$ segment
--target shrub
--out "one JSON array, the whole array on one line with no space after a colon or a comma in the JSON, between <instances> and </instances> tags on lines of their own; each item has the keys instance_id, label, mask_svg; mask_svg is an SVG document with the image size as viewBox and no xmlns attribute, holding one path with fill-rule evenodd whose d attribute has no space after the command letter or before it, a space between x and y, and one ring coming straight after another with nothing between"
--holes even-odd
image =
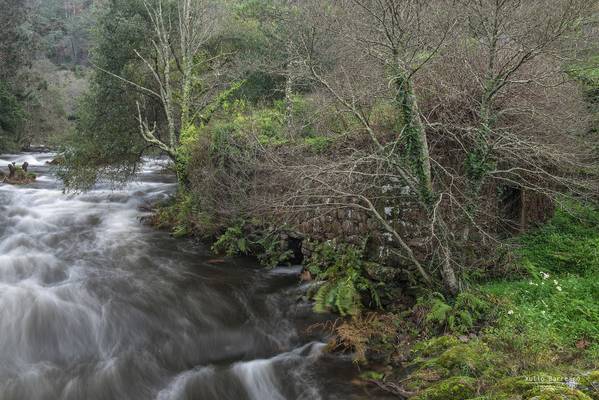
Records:
<instances>
[{"instance_id":1,"label":"shrub","mask_svg":"<svg viewBox=\"0 0 599 400\"><path fill-rule=\"evenodd\" d=\"M305 143L310 150L315 153L322 153L326 151L330 146L333 141L332 138L323 136L312 136L304 139Z\"/></svg>"}]
</instances>

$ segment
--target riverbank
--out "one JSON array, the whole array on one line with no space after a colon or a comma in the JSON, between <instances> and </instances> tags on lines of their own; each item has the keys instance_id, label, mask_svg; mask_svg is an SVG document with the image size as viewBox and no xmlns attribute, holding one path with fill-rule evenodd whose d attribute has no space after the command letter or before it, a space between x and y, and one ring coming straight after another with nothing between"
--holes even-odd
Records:
<instances>
[{"instance_id":1,"label":"riverbank","mask_svg":"<svg viewBox=\"0 0 599 400\"><path fill-rule=\"evenodd\" d=\"M351 352L364 384L377 385L399 397L422 400L485 399L489 400L528 399L542 400L565 399L599 399L599 211L573 205L567 210L560 208L549 224L511 240L493 255L495 271L477 274L475 269L467 278L469 288L453 299L437 293L425 295L416 288L403 288L402 294L393 301L382 304L362 299L362 305L356 313L348 306L339 305L344 296L331 297L329 309L318 297L318 292L310 294L316 311L333 310L347 315L326 326L334 335L328 347L330 351ZM320 259L307 258L305 271L317 272L312 277L319 278L315 265L321 267L320 279L336 278L336 273L326 273L327 269L363 267L364 260L347 252L338 256L329 256L328 263L322 263L322 252L316 254ZM171 225L176 234L191 234L194 230L177 218L186 215L180 203L161 210L157 221L163 227ZM217 242L227 242L234 247L225 247L231 254L250 246L241 229L227 231Z\"/></svg>"},{"instance_id":2,"label":"riverbank","mask_svg":"<svg viewBox=\"0 0 599 400\"><path fill-rule=\"evenodd\" d=\"M382 366L364 374L366 378L401 396L422 400L483 399L493 400L524 399L546 400L569 399L599 399L599 212L575 206L571 213L560 210L546 226L517 238L509 254L513 269L500 273L501 277L471 284L469 289L453 299L446 299L439 294L417 299L414 306L403 311L380 313L376 316L349 322L338 330L342 337L341 342L356 348L356 342L367 349L371 347L386 357ZM390 325L398 325L398 336L391 327L388 336L377 324ZM370 337L352 337L350 332L372 332ZM365 322L370 328L362 327Z\"/></svg>"}]
</instances>

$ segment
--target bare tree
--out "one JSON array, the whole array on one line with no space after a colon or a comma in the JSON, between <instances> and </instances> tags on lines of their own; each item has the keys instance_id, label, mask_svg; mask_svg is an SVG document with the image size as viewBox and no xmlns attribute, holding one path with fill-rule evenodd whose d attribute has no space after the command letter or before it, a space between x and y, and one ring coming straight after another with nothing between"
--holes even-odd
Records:
<instances>
[{"instance_id":1,"label":"bare tree","mask_svg":"<svg viewBox=\"0 0 599 400\"><path fill-rule=\"evenodd\" d=\"M140 93L158 100L166 120L165 132L159 132L157 121L151 123L144 115L143 103L137 102L138 116L140 134L146 142L159 148L172 159L176 160L182 130L194 123L195 119L206 119L209 115L202 115L202 111L211 112L214 101L223 100L214 94L209 85L195 96L207 95L208 100L198 101L193 95L199 79L197 69L219 57L207 58L203 49L216 32L219 14L217 4L208 0L177 0L174 13L169 3L162 0L142 0L153 32L150 42L154 51L151 57L136 49L135 53L150 74L153 85L143 82L134 82L107 71L103 71L135 87Z\"/></svg>"},{"instance_id":2,"label":"bare tree","mask_svg":"<svg viewBox=\"0 0 599 400\"><path fill-rule=\"evenodd\" d=\"M312 31L313 37L303 37L302 48L306 67L315 79L344 107L357 119L371 139L380 155L392 165L405 183L416 193L420 204L430 221L431 237L439 251L443 281L447 290L452 293L457 293L458 284L452 260L446 223L439 207L441 196L435 191L431 169L431 159L427 133L423 121L413 80L416 75L433 58L444 45L453 24L451 14L440 15L437 7L443 2L417 1L391 1L347 0L336 2L337 7L332 15L312 16L322 25L328 27L329 32L320 32L328 37L334 35L336 39L334 53L341 57L335 61L340 68L332 73L322 66L315 63L313 55L319 29L315 27ZM387 146L379 140L380 135L370 123L367 109L358 98L357 87L360 77L351 74L375 67L379 72L378 78L388 82L386 94L396 110L396 132L391 144ZM401 235L381 218L381 225L392 235L416 266L425 280L430 280L428 275L412 255L412 251ZM356 63L357 59L363 62L360 68L350 70L348 62ZM375 215L380 215L372 204L368 205L365 196L361 200ZM403 148L403 155L396 151L398 146ZM328 17L327 23L321 20Z\"/></svg>"},{"instance_id":3,"label":"bare tree","mask_svg":"<svg viewBox=\"0 0 599 400\"><path fill-rule=\"evenodd\" d=\"M478 86L479 99L471 99L474 105L475 125L465 129L471 145L466 166L468 212L476 213L479 196L487 177L500 174L501 164L508 165L513 174L516 161L528 173L520 175L531 185L531 176L536 175L537 183L550 177L557 185L559 180L556 170L549 172L538 159L532 161L532 155L549 151L552 138L547 134L554 130L562 130L562 136L567 137L567 131L580 132L569 128L563 122L551 127L532 114L544 111L540 96L525 105L523 93L550 93L557 98L562 95L577 98L571 89L570 79L564 71L568 63L573 63L574 39L580 28L578 22L592 10L596 3L592 1L570 0L551 1L537 0L523 2L518 0L493 0L475 1L463 0L458 2L465 18L460 28L460 35L453 50L460 54L472 80ZM533 137L530 127L523 126L528 119L544 125L545 137ZM560 105L565 109L561 116L570 119L574 116L571 101L565 100ZM556 122L560 115L555 113L543 116L548 121ZM467 224L462 235L462 240L468 240L470 228ZM573 157L569 160L580 160L582 157ZM575 190L570 180L568 187ZM577 125L570 120L570 127ZM511 157L511 163L504 162Z\"/></svg>"},{"instance_id":4,"label":"bare tree","mask_svg":"<svg viewBox=\"0 0 599 400\"><path fill-rule=\"evenodd\" d=\"M344 109L371 141L370 154L366 157L361 149L321 168L311 165L297 166L295 174L308 181L289 198L294 207L354 207L368 210L394 239L426 281L438 266L446 290L454 294L459 288L457 273L469 260L459 255L465 246L479 240L497 241L493 220L499 216L487 206L494 200L487 194L499 186L514 187L556 199L563 193L597 198L596 162L587 155L579 134L585 130L585 111L576 86L566 73L575 43L580 41L580 24L594 3L572 0L523 2L518 0L444 1L342 0L326 6L306 0L302 6L305 28L295 44L295 49L306 70L325 92ZM380 185L359 183L359 175L382 184L378 178L399 179L414 193L429 227L429 241L434 255L427 267L416 257L408 239L389 223L379 207ZM396 117L392 136L375 125L371 118L372 110L382 101L392 105ZM318 201L318 189L327 194L326 201ZM565 155L563 147L570 145L571 152ZM473 228L480 233L474 239L471 235Z\"/></svg>"}]
</instances>

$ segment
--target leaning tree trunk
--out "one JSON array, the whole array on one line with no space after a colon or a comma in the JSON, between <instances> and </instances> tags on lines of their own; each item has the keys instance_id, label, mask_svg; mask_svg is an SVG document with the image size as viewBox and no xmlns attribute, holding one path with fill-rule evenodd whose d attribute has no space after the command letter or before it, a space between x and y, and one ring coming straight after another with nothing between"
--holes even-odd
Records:
<instances>
[{"instance_id":1,"label":"leaning tree trunk","mask_svg":"<svg viewBox=\"0 0 599 400\"><path fill-rule=\"evenodd\" d=\"M441 256L441 275L445 289L454 296L459 290L458 280L452 262L453 258L446 226L439 209L435 209L435 195L432 182L431 161L426 131L420 115L417 99L411 82L408 73L397 67L395 82L397 92L395 101L400 114L401 132L402 138L405 142L407 154L414 174L417 180L420 201L432 222L432 235L435 236L437 248Z\"/></svg>"}]
</instances>

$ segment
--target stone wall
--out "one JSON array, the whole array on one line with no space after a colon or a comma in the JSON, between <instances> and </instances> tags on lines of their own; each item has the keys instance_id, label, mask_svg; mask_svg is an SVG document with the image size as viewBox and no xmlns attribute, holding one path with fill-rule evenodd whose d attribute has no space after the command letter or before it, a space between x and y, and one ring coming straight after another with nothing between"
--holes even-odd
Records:
<instances>
[{"instance_id":1,"label":"stone wall","mask_svg":"<svg viewBox=\"0 0 599 400\"><path fill-rule=\"evenodd\" d=\"M305 212L296 218L294 225L301 236L310 239L303 244L302 251L305 257L311 253L310 241L317 242L335 240L358 245L367 239L367 247L372 258L390 265L400 265L403 261L398 255L401 251L391 234L385 231L378 220L366 210L355 207L341 207L332 209L320 208ZM481 206L488 218L484 223L486 229L498 233L504 232L518 233L544 222L553 214L554 208L550 200L538 194L516 189L511 197L506 199L501 193L506 193L505 188L487 187L483 196L484 202ZM377 205L379 211L412 248L417 258L424 260L430 257L432 250L428 241L429 234L425 216L407 187L399 187L394 189L393 199ZM346 198L340 202L347 204L356 203L356 199ZM454 230L461 230L460 226L453 226ZM477 236L475 231L473 237Z\"/></svg>"},{"instance_id":2,"label":"stone wall","mask_svg":"<svg viewBox=\"0 0 599 400\"><path fill-rule=\"evenodd\" d=\"M309 241L316 242L335 240L357 245L367 241L367 248L372 258L392 264L399 264L396 254L400 252L392 235L382 228L379 220L368 211L357 207L349 207L325 208L316 208L297 217L294 224L298 232L309 240L304 243L302 250L305 256L309 255L311 250ZM393 201L387 201L377 205L380 214L386 218L388 223L414 248L421 258L427 258L426 241L426 227L423 223L425 219L408 188L401 186L393 197ZM347 198L339 202L347 204L357 204L357 199Z\"/></svg>"}]
</instances>

